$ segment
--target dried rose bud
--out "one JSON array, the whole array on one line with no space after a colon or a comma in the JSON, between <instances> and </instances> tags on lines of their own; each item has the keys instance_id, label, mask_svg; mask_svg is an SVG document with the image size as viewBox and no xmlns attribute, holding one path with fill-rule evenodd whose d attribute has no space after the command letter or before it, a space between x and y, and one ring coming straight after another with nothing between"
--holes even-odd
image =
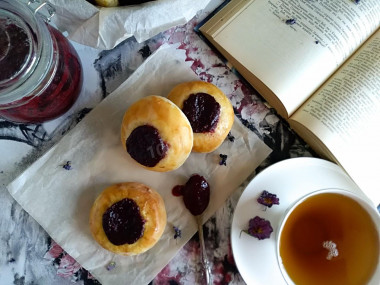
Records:
<instances>
[{"instance_id":1,"label":"dried rose bud","mask_svg":"<svg viewBox=\"0 0 380 285\"><path fill-rule=\"evenodd\" d=\"M270 238L270 236L273 231L273 229L269 221L259 217L259 216L254 217L254 218L249 220L249 225L247 233L252 236L256 237L260 240Z\"/></svg>"},{"instance_id":2,"label":"dried rose bud","mask_svg":"<svg viewBox=\"0 0 380 285\"><path fill-rule=\"evenodd\" d=\"M265 190L264 190L260 196L257 200L257 202L261 204L270 208L271 207L275 204L275 205L279 205L279 198L277 198L276 194L273 194Z\"/></svg>"}]
</instances>

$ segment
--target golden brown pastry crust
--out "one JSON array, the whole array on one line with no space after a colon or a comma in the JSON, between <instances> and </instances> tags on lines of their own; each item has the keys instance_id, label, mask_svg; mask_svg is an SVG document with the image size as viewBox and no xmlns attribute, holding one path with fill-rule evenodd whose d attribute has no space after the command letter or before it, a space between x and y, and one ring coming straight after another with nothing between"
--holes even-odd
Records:
<instances>
[{"instance_id":1,"label":"golden brown pastry crust","mask_svg":"<svg viewBox=\"0 0 380 285\"><path fill-rule=\"evenodd\" d=\"M162 235L166 226L167 217L164 202L160 194L151 188L143 184L134 182L125 182L107 187L98 197L93 204L90 214L90 230L95 240L104 248L114 253L127 256L140 254L151 248L155 245ZM103 228L102 221L103 214L115 203L126 198L133 199L140 208L140 212L145 222L144 235L133 244L115 245L110 242L105 233Z\"/></svg>"},{"instance_id":2,"label":"golden brown pastry crust","mask_svg":"<svg viewBox=\"0 0 380 285\"><path fill-rule=\"evenodd\" d=\"M151 170L162 172L168 171L176 169L183 164L191 152L193 144L193 134L191 126L188 120L181 110L171 101L161 96L152 95L143 98L133 104L126 112L123 119L121 129L121 141L125 150L127 150L126 141L133 130L137 127L144 125L149 125L155 127L158 131L161 137L169 146L169 148L164 158L157 163L154 167L149 167L139 164L145 168Z\"/></svg>"},{"instance_id":3,"label":"golden brown pastry crust","mask_svg":"<svg viewBox=\"0 0 380 285\"><path fill-rule=\"evenodd\" d=\"M188 82L182 83L174 87L168 95L168 99L175 103L182 110L184 101L192 94L201 93L205 93L213 96L220 106L220 115L219 120L215 129L213 132L198 133L194 133L193 151L198 152L211 152L218 148L222 144L232 127L234 119L234 113L233 108L229 100L221 90L213 84L201 81L194 81L192 82Z\"/></svg>"},{"instance_id":4,"label":"golden brown pastry crust","mask_svg":"<svg viewBox=\"0 0 380 285\"><path fill-rule=\"evenodd\" d=\"M94 1L96 4L97 5L105 7L114 7L119 6L119 0L94 0Z\"/></svg>"}]
</instances>

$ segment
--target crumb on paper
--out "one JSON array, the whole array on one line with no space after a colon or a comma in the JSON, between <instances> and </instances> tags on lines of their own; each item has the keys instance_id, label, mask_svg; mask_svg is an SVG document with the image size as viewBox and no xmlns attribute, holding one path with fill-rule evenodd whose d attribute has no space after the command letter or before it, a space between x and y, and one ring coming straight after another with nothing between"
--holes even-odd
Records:
<instances>
[{"instance_id":1,"label":"crumb on paper","mask_svg":"<svg viewBox=\"0 0 380 285\"><path fill-rule=\"evenodd\" d=\"M219 164L219 165L223 165L226 166L227 159L228 155L223 154L219 154L220 159Z\"/></svg>"},{"instance_id":2,"label":"crumb on paper","mask_svg":"<svg viewBox=\"0 0 380 285\"><path fill-rule=\"evenodd\" d=\"M257 202L261 204L270 208L271 207L274 205L279 205L279 199L276 194L273 194L265 190L261 193L261 194L257 200Z\"/></svg>"}]
</instances>

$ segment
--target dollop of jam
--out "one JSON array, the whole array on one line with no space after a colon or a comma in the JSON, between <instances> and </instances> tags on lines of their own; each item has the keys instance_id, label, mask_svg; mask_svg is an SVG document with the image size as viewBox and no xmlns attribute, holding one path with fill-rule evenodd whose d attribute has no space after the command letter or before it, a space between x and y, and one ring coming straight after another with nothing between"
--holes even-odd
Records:
<instances>
[{"instance_id":1,"label":"dollop of jam","mask_svg":"<svg viewBox=\"0 0 380 285\"><path fill-rule=\"evenodd\" d=\"M175 185L177 186L173 187L172 192L173 196L178 196L176 197L182 196L183 192L184 185Z\"/></svg>"},{"instance_id":2,"label":"dollop of jam","mask_svg":"<svg viewBox=\"0 0 380 285\"><path fill-rule=\"evenodd\" d=\"M192 127L194 133L198 133L213 132L215 129L219 120L220 112L221 107L219 103L215 100L213 96L205 93L195 93L197 94L192 94L184 101L182 110L188 119Z\"/></svg>"},{"instance_id":3,"label":"dollop of jam","mask_svg":"<svg viewBox=\"0 0 380 285\"><path fill-rule=\"evenodd\" d=\"M126 141L127 152L129 153L132 158L141 164L148 167L154 167L160 160L164 158L169 148L169 146L161 137L158 131L155 127L148 125L143 125L134 129Z\"/></svg>"},{"instance_id":4,"label":"dollop of jam","mask_svg":"<svg viewBox=\"0 0 380 285\"><path fill-rule=\"evenodd\" d=\"M126 198L115 203L110 207L107 210L103 215L102 222L103 228L107 237L111 243L115 245L132 244L139 240L143 236L144 230L145 221L141 215L139 207L134 200Z\"/></svg>"},{"instance_id":5,"label":"dollop of jam","mask_svg":"<svg viewBox=\"0 0 380 285\"><path fill-rule=\"evenodd\" d=\"M176 185L172 190L172 194L175 196L179 196L183 195L184 203L187 209L195 216L202 214L207 207L209 203L210 197L210 188L208 183L204 177L197 174L193 174L186 183L185 185Z\"/></svg>"}]
</instances>

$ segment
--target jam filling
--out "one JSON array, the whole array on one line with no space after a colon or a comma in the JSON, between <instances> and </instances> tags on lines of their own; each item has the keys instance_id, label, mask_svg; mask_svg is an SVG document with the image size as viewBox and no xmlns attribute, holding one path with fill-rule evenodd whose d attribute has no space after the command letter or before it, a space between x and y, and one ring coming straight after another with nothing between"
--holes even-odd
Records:
<instances>
[{"instance_id":1,"label":"jam filling","mask_svg":"<svg viewBox=\"0 0 380 285\"><path fill-rule=\"evenodd\" d=\"M115 203L110 207L107 210L103 215L102 223L104 231L107 237L111 243L115 245L132 244L136 242L139 238L143 237L145 221L141 216L139 207L134 200L127 198Z\"/></svg>"},{"instance_id":2,"label":"jam filling","mask_svg":"<svg viewBox=\"0 0 380 285\"><path fill-rule=\"evenodd\" d=\"M207 207L209 203L210 197L210 188L208 183L204 177L197 174L193 174L186 183L185 185L178 185L173 188L172 192L174 196L178 196L183 195L184 203L187 209L195 216L202 214Z\"/></svg>"},{"instance_id":3,"label":"jam filling","mask_svg":"<svg viewBox=\"0 0 380 285\"><path fill-rule=\"evenodd\" d=\"M169 148L169 146L161 137L158 131L155 127L148 125L143 125L134 129L126 141L127 152L129 153L132 158L141 164L148 167L154 167L158 162L164 158Z\"/></svg>"},{"instance_id":4,"label":"jam filling","mask_svg":"<svg viewBox=\"0 0 380 285\"><path fill-rule=\"evenodd\" d=\"M213 132L215 129L219 120L220 112L220 106L218 102L211 95L204 93L195 93L197 94L192 94L184 101L182 110L188 119L192 127L194 133L198 133Z\"/></svg>"}]
</instances>

